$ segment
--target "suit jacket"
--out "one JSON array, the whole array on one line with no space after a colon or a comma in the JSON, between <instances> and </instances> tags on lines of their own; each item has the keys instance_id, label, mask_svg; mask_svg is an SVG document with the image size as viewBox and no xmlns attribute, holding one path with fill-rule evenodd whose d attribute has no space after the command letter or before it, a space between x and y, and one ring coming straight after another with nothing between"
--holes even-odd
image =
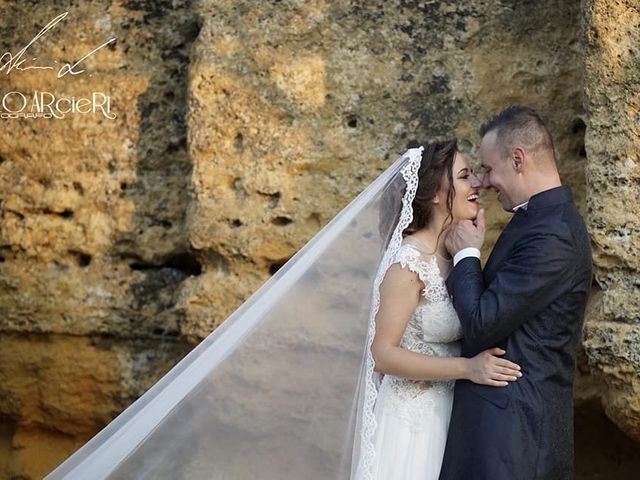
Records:
<instances>
[{"instance_id":1,"label":"suit jacket","mask_svg":"<svg viewBox=\"0 0 640 480\"><path fill-rule=\"evenodd\" d=\"M453 269L446 283L463 328L462 355L470 358L485 349L498 346L507 351L505 357L520 365L524 376L505 387L490 387L463 380L456 382L453 409L440 480L486 480L571 479L573 474L573 388L576 349L581 335L585 307L592 280L590 240L584 223L575 206L568 187L557 187L530 197L527 210L519 209L498 239L483 272L478 258L464 258Z\"/></svg>"}]
</instances>

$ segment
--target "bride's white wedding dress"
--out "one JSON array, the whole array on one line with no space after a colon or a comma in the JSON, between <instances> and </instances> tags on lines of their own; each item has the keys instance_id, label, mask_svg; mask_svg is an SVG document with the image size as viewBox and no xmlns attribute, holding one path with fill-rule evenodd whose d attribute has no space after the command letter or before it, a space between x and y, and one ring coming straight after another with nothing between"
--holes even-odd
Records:
<instances>
[{"instance_id":1,"label":"bride's white wedding dress","mask_svg":"<svg viewBox=\"0 0 640 480\"><path fill-rule=\"evenodd\" d=\"M374 410L376 425L373 441L375 453L371 471L373 478L383 480L437 480L443 457L452 405L454 381L413 381L386 374L381 383ZM427 355L442 357L459 356L462 332L459 320L448 294L437 256L428 254L408 236L392 261L416 273L425 285L419 305L408 323L400 345L405 349Z\"/></svg>"}]
</instances>

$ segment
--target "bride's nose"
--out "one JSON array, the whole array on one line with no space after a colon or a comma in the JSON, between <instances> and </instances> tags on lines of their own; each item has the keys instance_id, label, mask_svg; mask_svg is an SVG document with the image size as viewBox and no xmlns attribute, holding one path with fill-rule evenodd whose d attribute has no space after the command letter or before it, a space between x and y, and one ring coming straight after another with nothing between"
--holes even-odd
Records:
<instances>
[{"instance_id":1,"label":"bride's nose","mask_svg":"<svg viewBox=\"0 0 640 480\"><path fill-rule=\"evenodd\" d=\"M475 174L471 174L470 177L470 182L472 187L475 188L480 188L482 187L482 183Z\"/></svg>"}]
</instances>

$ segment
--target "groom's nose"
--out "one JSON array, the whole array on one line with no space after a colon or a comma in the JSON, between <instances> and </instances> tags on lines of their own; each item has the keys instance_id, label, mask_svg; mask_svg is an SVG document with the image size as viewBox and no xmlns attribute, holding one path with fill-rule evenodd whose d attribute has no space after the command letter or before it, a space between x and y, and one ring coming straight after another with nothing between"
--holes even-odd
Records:
<instances>
[{"instance_id":1,"label":"groom's nose","mask_svg":"<svg viewBox=\"0 0 640 480\"><path fill-rule=\"evenodd\" d=\"M489 189L491 186L489 179L487 174L485 173L483 176L481 184L481 187L485 189Z\"/></svg>"}]
</instances>

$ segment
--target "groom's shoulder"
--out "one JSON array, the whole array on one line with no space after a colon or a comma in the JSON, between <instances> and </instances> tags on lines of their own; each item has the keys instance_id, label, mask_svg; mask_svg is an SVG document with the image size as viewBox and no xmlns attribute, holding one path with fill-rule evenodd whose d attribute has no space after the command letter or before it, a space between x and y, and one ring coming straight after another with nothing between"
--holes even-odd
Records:
<instances>
[{"instance_id":1,"label":"groom's shoulder","mask_svg":"<svg viewBox=\"0 0 640 480\"><path fill-rule=\"evenodd\" d=\"M559 242L568 246L577 247L589 242L589 238L585 222L573 202L567 202L555 206L554 208L550 208L531 219L528 223L528 228L526 234L521 237L522 241L526 242L533 237L540 239L545 239L544 243L552 243Z\"/></svg>"},{"instance_id":2,"label":"groom's shoulder","mask_svg":"<svg viewBox=\"0 0 640 480\"><path fill-rule=\"evenodd\" d=\"M560 217L560 223L565 227L568 232L574 239L580 241L585 239L583 238L588 237L587 228L585 222L576 205L572 201L564 204L558 210Z\"/></svg>"},{"instance_id":3,"label":"groom's shoulder","mask_svg":"<svg viewBox=\"0 0 640 480\"><path fill-rule=\"evenodd\" d=\"M571 225L576 223L575 209L572 203L565 203L536 212L531 216L526 224L528 230L532 233L561 235L562 234L569 234Z\"/></svg>"},{"instance_id":4,"label":"groom's shoulder","mask_svg":"<svg viewBox=\"0 0 640 480\"><path fill-rule=\"evenodd\" d=\"M546 206L533 212L531 224L535 225L535 230L562 230L565 228L571 229L573 227L586 225L583 219L571 197L567 197L561 202Z\"/></svg>"}]
</instances>

